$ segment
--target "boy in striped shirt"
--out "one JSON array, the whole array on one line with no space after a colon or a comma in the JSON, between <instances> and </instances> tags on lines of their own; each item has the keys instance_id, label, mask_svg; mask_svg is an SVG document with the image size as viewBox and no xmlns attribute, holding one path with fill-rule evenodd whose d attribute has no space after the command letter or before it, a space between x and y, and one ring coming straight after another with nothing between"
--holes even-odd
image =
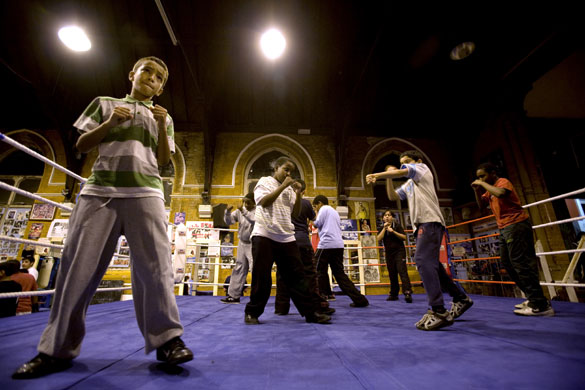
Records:
<instances>
[{"instance_id":1,"label":"boy in striped shirt","mask_svg":"<svg viewBox=\"0 0 585 390\"><path fill-rule=\"evenodd\" d=\"M97 97L74 124L81 134L76 146L84 154L97 147L99 153L92 169L92 173L82 190L69 222L69 230L58 273L56 290L49 321L38 345L38 355L15 372L12 378L23 379L39 377L68 368L72 360L79 355L85 331L84 317L91 299L108 267L120 235L125 235L131 248L131 262L132 289L137 321L145 342L145 353L157 350L157 359L169 364L178 364L192 360L193 355L180 338L183 333L173 289L173 275L170 258L170 246L166 233L163 187L157 167L168 164L174 148L174 136L172 119L163 107L153 104L152 98L161 94L168 77L168 69L163 61L153 56L138 59L128 77L132 84L131 93L122 99Z\"/></svg>"}]
</instances>

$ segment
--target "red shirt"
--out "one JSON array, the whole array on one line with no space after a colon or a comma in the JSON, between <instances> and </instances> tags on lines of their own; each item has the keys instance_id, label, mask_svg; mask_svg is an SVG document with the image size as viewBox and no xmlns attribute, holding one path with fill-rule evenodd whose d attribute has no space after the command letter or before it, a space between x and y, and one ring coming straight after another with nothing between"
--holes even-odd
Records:
<instances>
[{"instance_id":1,"label":"red shirt","mask_svg":"<svg viewBox=\"0 0 585 390\"><path fill-rule=\"evenodd\" d=\"M36 281L32 275L27 273L17 273L10 276L12 280L18 283L22 286L22 291L35 291L38 289ZM21 296L18 299L17 313L27 313L32 311L32 303L31 296L25 297Z\"/></svg>"},{"instance_id":2,"label":"red shirt","mask_svg":"<svg viewBox=\"0 0 585 390\"><path fill-rule=\"evenodd\" d=\"M496 218L499 230L505 227L525 220L529 218L528 213L522 207L517 194L511 182L508 179L500 178L495 182L494 187L503 188L507 190L506 194L499 198L487 191L482 195L482 199L489 201L490 206Z\"/></svg>"}]
</instances>

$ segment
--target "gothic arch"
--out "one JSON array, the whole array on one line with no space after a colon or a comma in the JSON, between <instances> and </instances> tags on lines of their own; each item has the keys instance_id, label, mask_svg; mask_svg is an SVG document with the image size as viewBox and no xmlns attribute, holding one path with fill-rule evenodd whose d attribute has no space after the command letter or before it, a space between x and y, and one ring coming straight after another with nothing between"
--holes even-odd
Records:
<instances>
[{"instance_id":1,"label":"gothic arch","mask_svg":"<svg viewBox=\"0 0 585 390\"><path fill-rule=\"evenodd\" d=\"M66 161L57 161L55 150L49 140L39 133L26 129L19 129L6 133L6 135L15 141L29 148L40 150L39 154L56 163L66 168ZM46 164L43 174L43 178L48 176L48 186L64 186L66 182L55 182L55 174L56 168ZM6 149L2 148L0 154L0 160L3 160L7 156L14 152L16 149L9 145Z\"/></svg>"},{"instance_id":2,"label":"gothic arch","mask_svg":"<svg viewBox=\"0 0 585 390\"><path fill-rule=\"evenodd\" d=\"M440 185L437 172L431 159L418 147L414 144L406 140L399 138L393 137L382 140L371 147L366 154L363 160L361 170L361 187L352 189L365 190L365 175L372 173L371 171L379 160L390 153L398 151L401 152L408 150L417 150L423 157L424 162L432 172L437 190L446 190L440 187Z\"/></svg>"},{"instance_id":3,"label":"gothic arch","mask_svg":"<svg viewBox=\"0 0 585 390\"><path fill-rule=\"evenodd\" d=\"M272 151L278 151L290 157L297 165L297 167L308 186L312 183L313 188L318 188L316 180L316 170L315 165L311 156L305 148L297 141L287 136L274 133L259 137L244 146L234 162L232 170L231 180L231 184L218 184L211 186L217 188L240 188L244 189L247 173L254 161L267 152Z\"/></svg>"}]
</instances>

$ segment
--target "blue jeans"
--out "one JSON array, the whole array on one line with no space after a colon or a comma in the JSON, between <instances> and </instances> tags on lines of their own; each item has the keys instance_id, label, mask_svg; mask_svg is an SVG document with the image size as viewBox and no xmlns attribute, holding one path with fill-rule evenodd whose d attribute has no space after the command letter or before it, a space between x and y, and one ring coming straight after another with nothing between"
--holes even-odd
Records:
<instances>
[{"instance_id":1,"label":"blue jeans","mask_svg":"<svg viewBox=\"0 0 585 390\"><path fill-rule=\"evenodd\" d=\"M435 307L444 305L443 294L443 290L447 292L453 299L455 303L466 298L466 294L454 283L439 260L441 243L445 230L444 226L439 223L432 222L420 224L415 232L416 240L416 250L414 260L416 264L427 294L430 306Z\"/></svg>"}]
</instances>

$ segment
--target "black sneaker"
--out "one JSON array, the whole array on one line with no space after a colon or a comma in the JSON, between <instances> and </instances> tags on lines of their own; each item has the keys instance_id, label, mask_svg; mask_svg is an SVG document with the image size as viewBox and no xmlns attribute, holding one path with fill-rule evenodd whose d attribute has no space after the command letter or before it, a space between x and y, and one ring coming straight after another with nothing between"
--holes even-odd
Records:
<instances>
[{"instance_id":1,"label":"black sneaker","mask_svg":"<svg viewBox=\"0 0 585 390\"><path fill-rule=\"evenodd\" d=\"M396 296L389 295L386 299L386 301L397 301L400 299Z\"/></svg>"},{"instance_id":2,"label":"black sneaker","mask_svg":"<svg viewBox=\"0 0 585 390\"><path fill-rule=\"evenodd\" d=\"M52 357L43 353L40 353L28 362L19 367L12 375L12 379L30 379L37 378L65 370L72 365L70 359L61 359Z\"/></svg>"},{"instance_id":3,"label":"black sneaker","mask_svg":"<svg viewBox=\"0 0 585 390\"><path fill-rule=\"evenodd\" d=\"M357 303L353 302L348 306L356 308L361 307L366 307L370 304L369 303L366 299L365 301Z\"/></svg>"},{"instance_id":4,"label":"black sneaker","mask_svg":"<svg viewBox=\"0 0 585 390\"><path fill-rule=\"evenodd\" d=\"M336 310L335 309L331 307L326 307L328 308L321 308L318 312L326 315L330 315L334 313L335 313Z\"/></svg>"},{"instance_id":5,"label":"black sneaker","mask_svg":"<svg viewBox=\"0 0 585 390\"><path fill-rule=\"evenodd\" d=\"M281 311L275 310L274 314L276 315L283 316L288 315L289 312L287 311Z\"/></svg>"},{"instance_id":6,"label":"black sneaker","mask_svg":"<svg viewBox=\"0 0 585 390\"><path fill-rule=\"evenodd\" d=\"M308 314L305 318L307 323L330 324L331 317L328 315L317 312L316 312Z\"/></svg>"},{"instance_id":7,"label":"black sneaker","mask_svg":"<svg viewBox=\"0 0 585 390\"><path fill-rule=\"evenodd\" d=\"M184 342L182 341L180 337L175 337L167 342L157 349L156 356L157 360L173 365L184 363L193 360L193 354L191 350L185 346Z\"/></svg>"},{"instance_id":8,"label":"black sneaker","mask_svg":"<svg viewBox=\"0 0 585 390\"><path fill-rule=\"evenodd\" d=\"M232 298L231 296L227 296L226 298L219 300L223 303L228 304L240 304L240 298Z\"/></svg>"},{"instance_id":9,"label":"black sneaker","mask_svg":"<svg viewBox=\"0 0 585 390\"><path fill-rule=\"evenodd\" d=\"M413 303L413 300L411 294L404 294L405 298L405 301L408 303Z\"/></svg>"},{"instance_id":10,"label":"black sneaker","mask_svg":"<svg viewBox=\"0 0 585 390\"><path fill-rule=\"evenodd\" d=\"M335 301L336 299L335 295L334 294L330 294L332 295L329 295L326 297L327 301Z\"/></svg>"},{"instance_id":11,"label":"black sneaker","mask_svg":"<svg viewBox=\"0 0 585 390\"><path fill-rule=\"evenodd\" d=\"M258 318L253 316L249 314L245 314L245 324L250 325L256 325L260 324Z\"/></svg>"}]
</instances>

